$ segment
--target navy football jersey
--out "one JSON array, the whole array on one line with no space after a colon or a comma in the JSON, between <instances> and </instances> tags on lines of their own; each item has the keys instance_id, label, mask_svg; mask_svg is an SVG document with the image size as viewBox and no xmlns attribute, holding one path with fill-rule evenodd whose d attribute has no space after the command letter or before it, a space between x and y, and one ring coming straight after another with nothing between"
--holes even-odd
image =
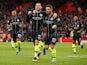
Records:
<instances>
[{"instance_id":1,"label":"navy football jersey","mask_svg":"<svg viewBox=\"0 0 87 65\"><path fill-rule=\"evenodd\" d=\"M51 17L47 16L45 17L45 21L46 25L45 25L47 29L47 36L56 36L57 34L57 29L52 29L53 24L54 25L57 25L57 19L58 18L54 19L53 14Z\"/></svg>"},{"instance_id":2,"label":"navy football jersey","mask_svg":"<svg viewBox=\"0 0 87 65\"><path fill-rule=\"evenodd\" d=\"M12 17L11 19L10 17L9 24L11 23L12 25L12 34L14 34L18 33L19 29L19 22L23 22L20 20L22 19L18 17L14 18Z\"/></svg>"},{"instance_id":3,"label":"navy football jersey","mask_svg":"<svg viewBox=\"0 0 87 65\"><path fill-rule=\"evenodd\" d=\"M78 33L77 31L81 30L82 28L82 26L80 22L79 21L76 25L75 22L72 22L72 28L74 31L74 36L80 35L81 33L82 32Z\"/></svg>"},{"instance_id":4,"label":"navy football jersey","mask_svg":"<svg viewBox=\"0 0 87 65\"><path fill-rule=\"evenodd\" d=\"M41 32L43 29L42 30L43 26L43 21L46 14L44 11L39 12L41 13L33 13L33 12L29 15L27 17L27 22L33 21L32 22L32 32Z\"/></svg>"}]
</instances>

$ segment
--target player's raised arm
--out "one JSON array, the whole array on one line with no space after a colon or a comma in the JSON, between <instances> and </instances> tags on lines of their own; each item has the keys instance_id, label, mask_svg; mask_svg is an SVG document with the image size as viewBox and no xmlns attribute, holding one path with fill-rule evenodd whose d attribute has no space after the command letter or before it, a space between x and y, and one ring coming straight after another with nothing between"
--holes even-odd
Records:
<instances>
[{"instance_id":1,"label":"player's raised arm","mask_svg":"<svg viewBox=\"0 0 87 65\"><path fill-rule=\"evenodd\" d=\"M26 20L27 23L30 23L32 18L32 11L28 11L28 14Z\"/></svg>"}]
</instances>

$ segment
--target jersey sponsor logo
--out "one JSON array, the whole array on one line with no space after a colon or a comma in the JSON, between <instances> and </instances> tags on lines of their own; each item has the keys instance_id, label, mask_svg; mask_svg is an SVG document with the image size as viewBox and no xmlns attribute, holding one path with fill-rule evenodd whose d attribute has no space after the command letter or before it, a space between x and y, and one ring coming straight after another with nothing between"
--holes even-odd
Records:
<instances>
[{"instance_id":1,"label":"jersey sponsor logo","mask_svg":"<svg viewBox=\"0 0 87 65\"><path fill-rule=\"evenodd\" d=\"M74 29L79 29L76 27L74 27Z\"/></svg>"},{"instance_id":2,"label":"jersey sponsor logo","mask_svg":"<svg viewBox=\"0 0 87 65\"><path fill-rule=\"evenodd\" d=\"M16 25L20 22L12 22L13 25Z\"/></svg>"},{"instance_id":3,"label":"jersey sponsor logo","mask_svg":"<svg viewBox=\"0 0 87 65\"><path fill-rule=\"evenodd\" d=\"M52 21L48 21L47 19L46 24L52 24L54 22Z\"/></svg>"},{"instance_id":4,"label":"jersey sponsor logo","mask_svg":"<svg viewBox=\"0 0 87 65\"><path fill-rule=\"evenodd\" d=\"M42 17L32 17L32 19L37 20L42 20L44 18Z\"/></svg>"}]
</instances>

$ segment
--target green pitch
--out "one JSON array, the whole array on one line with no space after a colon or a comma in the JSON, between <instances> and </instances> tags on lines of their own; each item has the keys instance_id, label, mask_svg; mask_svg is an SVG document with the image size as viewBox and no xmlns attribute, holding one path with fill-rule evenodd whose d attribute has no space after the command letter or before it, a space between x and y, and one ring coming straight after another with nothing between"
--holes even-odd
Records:
<instances>
[{"instance_id":1,"label":"green pitch","mask_svg":"<svg viewBox=\"0 0 87 65\"><path fill-rule=\"evenodd\" d=\"M21 51L17 57L15 54L15 50L13 47L12 49L10 43L6 43L0 42L0 65L87 65L87 44L84 44L84 49L82 49L79 47L77 47L77 50L78 54L74 55L73 56L72 51L71 44L63 44L57 43L56 47L57 51L57 62L56 63L52 63L51 60L51 56L49 52L47 52L45 56L42 54L40 59L38 62L34 63L32 60L34 55L33 56L34 53L33 48L34 50L33 46L34 47L32 43L26 42L22 43L21 46L22 47Z\"/></svg>"}]
</instances>

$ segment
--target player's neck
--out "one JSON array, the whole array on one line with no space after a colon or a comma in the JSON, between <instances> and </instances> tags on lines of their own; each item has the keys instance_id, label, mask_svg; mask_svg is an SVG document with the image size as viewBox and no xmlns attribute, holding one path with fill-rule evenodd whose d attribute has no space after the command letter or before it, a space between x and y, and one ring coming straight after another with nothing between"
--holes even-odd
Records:
<instances>
[{"instance_id":1,"label":"player's neck","mask_svg":"<svg viewBox=\"0 0 87 65\"><path fill-rule=\"evenodd\" d=\"M18 16L13 16L15 18Z\"/></svg>"},{"instance_id":2,"label":"player's neck","mask_svg":"<svg viewBox=\"0 0 87 65\"><path fill-rule=\"evenodd\" d=\"M42 11L40 10L36 10L35 9L36 13L40 13Z\"/></svg>"},{"instance_id":3,"label":"player's neck","mask_svg":"<svg viewBox=\"0 0 87 65\"><path fill-rule=\"evenodd\" d=\"M53 14L53 12L52 12L47 16L51 17Z\"/></svg>"},{"instance_id":4,"label":"player's neck","mask_svg":"<svg viewBox=\"0 0 87 65\"><path fill-rule=\"evenodd\" d=\"M78 24L78 21L76 21L75 24Z\"/></svg>"},{"instance_id":5,"label":"player's neck","mask_svg":"<svg viewBox=\"0 0 87 65\"><path fill-rule=\"evenodd\" d=\"M15 20L17 16L13 16L13 17Z\"/></svg>"}]
</instances>

